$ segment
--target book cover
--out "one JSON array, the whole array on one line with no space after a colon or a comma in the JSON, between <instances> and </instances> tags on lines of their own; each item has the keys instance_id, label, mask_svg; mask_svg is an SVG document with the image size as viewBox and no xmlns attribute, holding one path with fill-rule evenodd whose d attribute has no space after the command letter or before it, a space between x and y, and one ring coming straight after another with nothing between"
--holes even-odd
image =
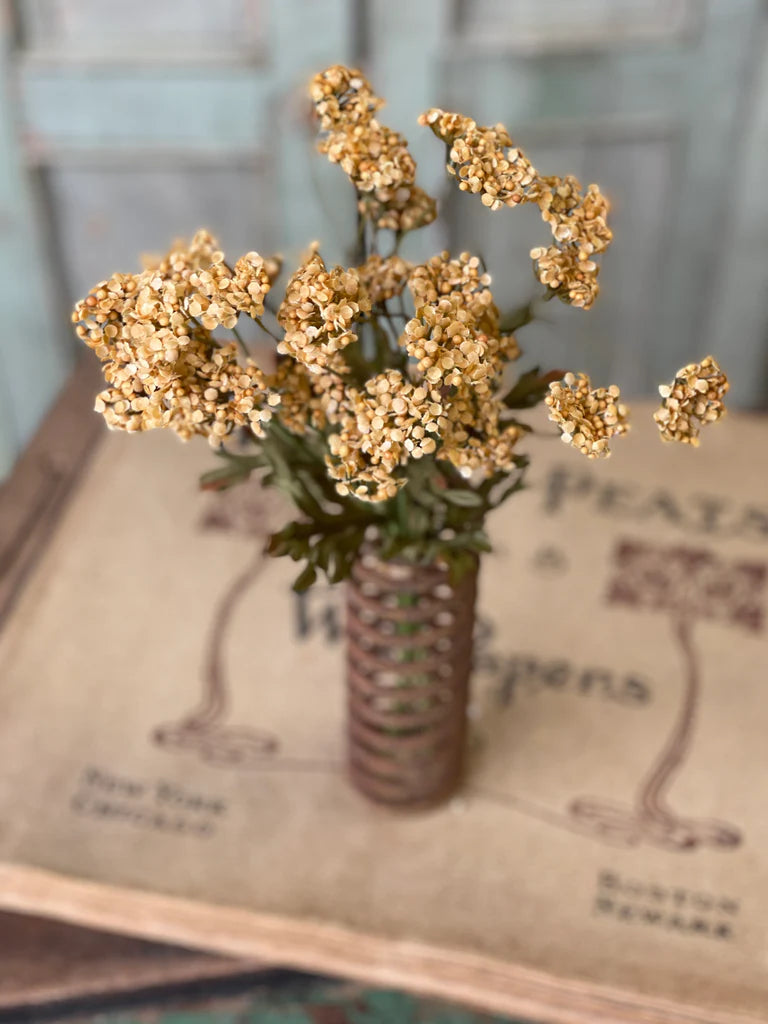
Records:
<instances>
[{"instance_id":1,"label":"book cover","mask_svg":"<svg viewBox=\"0 0 768 1024\"><path fill-rule=\"evenodd\" d=\"M264 539L285 511L257 482L221 495L199 492L196 477L212 463L208 449L161 434L105 437L80 480L0 636L0 905L146 937L460 999L483 1008L557 1022L618 1021L742 1022L768 1020L768 703L765 692L768 645L768 489L762 468L766 421L734 414L694 451L659 444L648 409L636 408L637 426L608 460L591 464L559 442L543 419L527 444L533 457L528 487L491 518L495 552L482 562L467 777L459 797L433 812L401 816L365 803L344 778L343 588L317 587L300 598L290 590L295 565L262 556Z\"/></svg>"}]
</instances>

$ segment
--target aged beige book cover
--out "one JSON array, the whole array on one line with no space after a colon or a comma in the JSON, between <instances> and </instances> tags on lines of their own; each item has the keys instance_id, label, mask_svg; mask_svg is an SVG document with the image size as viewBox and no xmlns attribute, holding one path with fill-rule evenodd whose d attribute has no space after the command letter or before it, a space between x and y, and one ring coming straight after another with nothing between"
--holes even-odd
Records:
<instances>
[{"instance_id":1,"label":"aged beige book cover","mask_svg":"<svg viewBox=\"0 0 768 1024\"><path fill-rule=\"evenodd\" d=\"M528 488L496 513L490 527L497 550L482 565L468 772L463 791L448 807L402 816L370 806L349 787L344 774L343 590L319 586L301 599L289 590L296 566L262 557L264 539L283 511L256 483L221 495L199 492L196 477L212 463L208 449L164 435L109 436L97 447L0 636L0 905L127 933L443 995L493 1010L552 1022L768 1022L768 632L768 486L765 475L766 420L737 414L706 434L697 452L659 444L648 410L637 409L636 426L609 460L591 464L560 443L543 420L528 443L533 459Z\"/></svg>"}]
</instances>

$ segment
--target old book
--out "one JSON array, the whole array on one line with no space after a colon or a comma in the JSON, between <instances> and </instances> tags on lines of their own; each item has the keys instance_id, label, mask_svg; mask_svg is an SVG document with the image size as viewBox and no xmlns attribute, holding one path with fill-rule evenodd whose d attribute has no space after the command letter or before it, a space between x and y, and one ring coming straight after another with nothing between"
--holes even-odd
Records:
<instances>
[{"instance_id":1,"label":"old book","mask_svg":"<svg viewBox=\"0 0 768 1024\"><path fill-rule=\"evenodd\" d=\"M462 795L442 809L409 817L379 810L355 795L344 776L343 591L319 587L300 600L288 588L296 566L262 558L263 538L283 512L257 485L219 495L198 492L195 477L212 462L205 445L181 445L172 435L106 436L83 471L50 539L16 594L0 642L0 905L123 933L412 989L531 1019L577 1024L599 1021L734 1024L768 1020L768 844L765 670L768 652L768 494L763 467L766 420L737 414L706 434L698 452L660 445L646 408L636 408L636 426L609 461L592 464L558 442L542 419L529 444L533 459L529 488L496 514L491 527L497 550L482 566L469 767Z\"/></svg>"}]
</instances>

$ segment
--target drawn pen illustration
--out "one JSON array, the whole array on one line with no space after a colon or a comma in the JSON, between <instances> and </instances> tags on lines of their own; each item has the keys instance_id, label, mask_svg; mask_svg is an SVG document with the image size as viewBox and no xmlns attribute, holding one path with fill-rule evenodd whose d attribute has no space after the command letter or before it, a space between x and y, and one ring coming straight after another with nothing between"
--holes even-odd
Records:
<instances>
[{"instance_id":1,"label":"drawn pen illustration","mask_svg":"<svg viewBox=\"0 0 768 1024\"><path fill-rule=\"evenodd\" d=\"M695 744L696 721L706 674L696 647L696 632L710 622L755 634L764 630L768 565L758 561L724 559L707 548L653 543L633 537L616 540L611 552L605 600L608 607L658 612L669 622L680 663L672 678L681 680L681 697L675 716L630 799L625 804L595 795L576 795L562 810L541 805L524 794L503 793L468 784L469 797L499 804L557 827L580 833L610 846L652 845L673 852L689 852L705 846L731 850L743 843L743 824L688 816L675 808L671 792ZM201 528L247 537L255 542L252 556L229 580L215 605L203 651L200 694L194 706L176 720L156 727L151 739L167 751L193 753L203 761L219 768L334 773L341 771L342 762L282 756L279 735L265 728L231 722L231 685L228 673L227 648L234 617L251 589L258 584L265 564L263 549L273 512L269 496L259 488L249 486L216 497L201 519ZM302 638L319 624L326 642L334 643L340 635L340 608L330 593L321 621L310 622L305 596L296 599L296 628ZM479 618L477 638L485 656L493 639L493 625Z\"/></svg>"}]
</instances>

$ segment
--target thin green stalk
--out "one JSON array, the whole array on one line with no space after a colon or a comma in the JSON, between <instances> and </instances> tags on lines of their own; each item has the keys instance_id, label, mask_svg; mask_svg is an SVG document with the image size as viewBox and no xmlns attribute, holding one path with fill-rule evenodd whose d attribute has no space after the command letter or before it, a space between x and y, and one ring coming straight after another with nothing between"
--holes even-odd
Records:
<instances>
[{"instance_id":1,"label":"thin green stalk","mask_svg":"<svg viewBox=\"0 0 768 1024\"><path fill-rule=\"evenodd\" d=\"M232 327L231 330L237 341L242 351L246 358L250 358L251 354L249 349L243 338L237 329L237 327Z\"/></svg>"},{"instance_id":2,"label":"thin green stalk","mask_svg":"<svg viewBox=\"0 0 768 1024\"><path fill-rule=\"evenodd\" d=\"M366 243L366 220L359 206L359 195L356 190L356 222L357 226L356 231L356 244L354 256L354 262L359 265L365 262L367 258Z\"/></svg>"},{"instance_id":3,"label":"thin green stalk","mask_svg":"<svg viewBox=\"0 0 768 1024\"><path fill-rule=\"evenodd\" d=\"M391 322L391 316L384 302L373 311L373 316L376 321L383 320L386 326L385 333L390 344L390 348L394 351L398 348L398 335Z\"/></svg>"},{"instance_id":4,"label":"thin green stalk","mask_svg":"<svg viewBox=\"0 0 768 1024\"><path fill-rule=\"evenodd\" d=\"M251 317L261 328L264 332L276 342L279 343L282 339L265 325L261 318L256 316Z\"/></svg>"}]
</instances>

